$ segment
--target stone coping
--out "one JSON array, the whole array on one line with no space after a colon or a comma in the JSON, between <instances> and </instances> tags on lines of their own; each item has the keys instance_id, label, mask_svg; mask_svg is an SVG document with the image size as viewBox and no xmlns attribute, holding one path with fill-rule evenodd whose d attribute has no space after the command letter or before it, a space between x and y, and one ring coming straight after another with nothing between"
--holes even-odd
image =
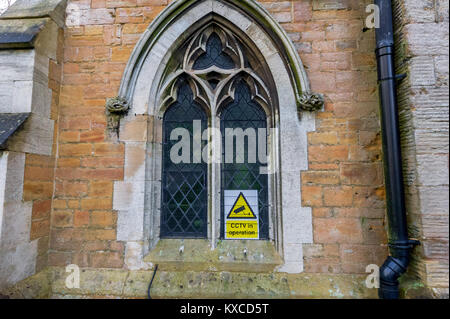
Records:
<instances>
[{"instance_id":1,"label":"stone coping","mask_svg":"<svg viewBox=\"0 0 450 319\"><path fill-rule=\"evenodd\" d=\"M48 17L55 21L59 25L57 26L63 27L65 23L65 9L67 4L67 0L17 0L10 8L0 16L0 20L15 19L19 19L21 20L33 18L39 18Z\"/></svg>"},{"instance_id":2,"label":"stone coping","mask_svg":"<svg viewBox=\"0 0 450 319\"><path fill-rule=\"evenodd\" d=\"M338 274L307 274L263 273L188 271L190 272L161 271L157 270L151 290L152 299L165 298L183 298L198 299L205 298L260 299L377 299L377 289L368 289L365 285L366 275ZM148 286L153 275L153 271L132 271L124 269L96 269L86 268L80 270L80 288L67 288L65 282L68 274L63 267L49 267L39 273L0 293L0 298L20 299L25 298L64 298L68 299L115 298L147 298Z\"/></svg>"},{"instance_id":3,"label":"stone coping","mask_svg":"<svg viewBox=\"0 0 450 319\"><path fill-rule=\"evenodd\" d=\"M34 19L24 19L0 20L0 49L25 49L34 47L34 43L37 37L40 32L45 26L50 19L48 18L38 18Z\"/></svg>"},{"instance_id":4,"label":"stone coping","mask_svg":"<svg viewBox=\"0 0 450 319\"><path fill-rule=\"evenodd\" d=\"M178 272L157 270L151 290L151 298L190 298L194 299L207 298L220 298L243 299L247 298L298 299L377 299L378 289L369 289L365 286L366 274L340 274L306 273L296 274L274 273L216 272L196 271ZM102 269L82 268L80 274L80 289L70 289L66 287L65 282L68 275L64 267L47 267L47 268L7 289L0 290L0 298L23 299L34 299L63 298L67 299L116 298L147 298L148 286L153 275L153 270L141 271L132 271L124 269ZM407 299L440 298L433 290L426 287L416 279L405 276L400 282L401 297ZM448 289L446 295L448 299Z\"/></svg>"}]
</instances>

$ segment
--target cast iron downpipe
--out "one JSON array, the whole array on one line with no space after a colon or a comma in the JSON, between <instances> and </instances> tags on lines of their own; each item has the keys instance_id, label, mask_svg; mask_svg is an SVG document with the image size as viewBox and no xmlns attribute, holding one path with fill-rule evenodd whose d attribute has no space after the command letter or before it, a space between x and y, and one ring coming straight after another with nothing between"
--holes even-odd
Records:
<instances>
[{"instance_id":1,"label":"cast iron downpipe","mask_svg":"<svg viewBox=\"0 0 450 319\"><path fill-rule=\"evenodd\" d=\"M380 282L379 297L383 299L399 299L399 277L405 273L410 261L410 252L418 242L409 239L407 228L401 152L399 122L396 88L396 81L399 77L395 75L394 53L393 13L391 0L374 0L375 4L380 8L380 28L376 28L376 52L378 72L378 80L381 109L381 121L383 141L384 164L389 238L390 255L384 263L380 270Z\"/></svg>"}]
</instances>

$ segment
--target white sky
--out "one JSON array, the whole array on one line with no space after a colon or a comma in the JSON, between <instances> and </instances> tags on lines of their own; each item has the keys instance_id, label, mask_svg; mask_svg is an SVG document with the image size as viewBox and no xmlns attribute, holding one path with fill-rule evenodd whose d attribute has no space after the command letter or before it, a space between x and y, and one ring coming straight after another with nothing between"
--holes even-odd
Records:
<instances>
[{"instance_id":1,"label":"white sky","mask_svg":"<svg viewBox=\"0 0 450 319\"><path fill-rule=\"evenodd\" d=\"M4 12L4 10L6 10L8 3L8 1L6 0L0 0L0 14ZM11 4L15 2L17 0L10 0L10 2Z\"/></svg>"}]
</instances>

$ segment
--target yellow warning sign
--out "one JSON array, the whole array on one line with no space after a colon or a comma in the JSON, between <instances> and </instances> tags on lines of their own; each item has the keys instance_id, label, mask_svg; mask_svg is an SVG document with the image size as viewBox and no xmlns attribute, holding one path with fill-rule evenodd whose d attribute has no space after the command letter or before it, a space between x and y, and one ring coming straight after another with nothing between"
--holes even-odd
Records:
<instances>
[{"instance_id":1,"label":"yellow warning sign","mask_svg":"<svg viewBox=\"0 0 450 319\"><path fill-rule=\"evenodd\" d=\"M259 239L258 232L258 221L226 221L226 239Z\"/></svg>"},{"instance_id":2,"label":"yellow warning sign","mask_svg":"<svg viewBox=\"0 0 450 319\"><path fill-rule=\"evenodd\" d=\"M257 219L257 217L248 203L247 200L242 192L241 192L238 197L235 203L229 213L227 217L227 219Z\"/></svg>"},{"instance_id":3,"label":"yellow warning sign","mask_svg":"<svg viewBox=\"0 0 450 319\"><path fill-rule=\"evenodd\" d=\"M258 190L224 190L224 201L227 208L224 212L224 235L225 239L238 240L259 240L259 218L258 195Z\"/></svg>"}]
</instances>

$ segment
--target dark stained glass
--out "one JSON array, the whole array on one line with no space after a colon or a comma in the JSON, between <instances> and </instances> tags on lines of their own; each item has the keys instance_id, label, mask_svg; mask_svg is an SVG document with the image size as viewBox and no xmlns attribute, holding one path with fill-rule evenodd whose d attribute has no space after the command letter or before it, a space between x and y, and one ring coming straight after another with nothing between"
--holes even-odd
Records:
<instances>
[{"instance_id":1,"label":"dark stained glass","mask_svg":"<svg viewBox=\"0 0 450 319\"><path fill-rule=\"evenodd\" d=\"M222 43L219 37L216 33L212 33L207 42L206 49L206 53L202 54L195 62L193 68L195 70L203 70L208 68L214 65L220 68L225 69L233 69L235 66L235 64L229 55L222 51L223 49Z\"/></svg>"},{"instance_id":2,"label":"dark stained glass","mask_svg":"<svg viewBox=\"0 0 450 319\"><path fill-rule=\"evenodd\" d=\"M268 175L260 174L260 167L263 166L256 155L256 163L249 163L248 148L248 140L247 137L244 146L244 163L237 163L235 159L233 163L227 163L223 160L222 169L222 197L225 190L258 190L259 206L260 239L268 239L269 229L268 210L269 212L268 199ZM256 102L252 101L249 88L243 80L236 85L235 100L225 108L221 115L221 125L223 157L225 157L225 128L235 129L241 127L244 131L248 128L253 128L257 133L259 128L267 128L267 121L265 112ZM222 220L222 236L223 238L224 226ZM222 217L223 213L223 197L222 199ZM258 148L256 147L256 154L258 154ZM237 143L234 141L234 149Z\"/></svg>"},{"instance_id":3,"label":"dark stained glass","mask_svg":"<svg viewBox=\"0 0 450 319\"><path fill-rule=\"evenodd\" d=\"M193 94L188 84L184 81L179 88L177 102L172 105L165 113L163 121L163 157L162 180L161 225L161 238L206 238L207 234L207 163L193 163L192 145L193 133L193 120L201 121L202 130L207 129L207 118L203 109L193 101ZM171 148L180 140L171 141L170 136L172 131L178 128L184 128L188 130L190 135L190 162L175 164L170 157Z\"/></svg>"}]
</instances>

